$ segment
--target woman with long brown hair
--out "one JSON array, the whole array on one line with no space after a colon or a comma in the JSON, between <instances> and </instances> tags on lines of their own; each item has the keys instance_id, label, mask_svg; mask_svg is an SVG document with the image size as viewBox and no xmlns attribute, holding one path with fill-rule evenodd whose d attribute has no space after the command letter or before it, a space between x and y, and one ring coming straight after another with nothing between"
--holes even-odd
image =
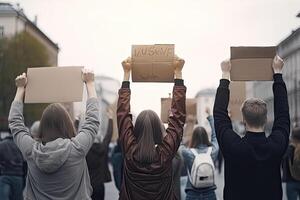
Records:
<instances>
[{"instance_id":1,"label":"woman with long brown hair","mask_svg":"<svg viewBox=\"0 0 300 200\"><path fill-rule=\"evenodd\" d=\"M27 79L25 72L16 78L16 82L17 90L15 98L11 106L9 117L9 125L16 144L21 151L28 164L28 172L24 194L24 200L31 200L61 199L68 200L90 200L92 190L85 157L93 142L99 126L99 105L95 89L93 72L89 70L84 70L82 76L86 86L88 95L88 99L86 105L86 118L77 135L75 135L75 131L72 120L66 110L62 105L57 103L49 105L44 111L41 118L39 128L39 141L33 139L24 124L23 109L23 100Z\"/></svg>"},{"instance_id":2,"label":"woman with long brown hair","mask_svg":"<svg viewBox=\"0 0 300 200\"><path fill-rule=\"evenodd\" d=\"M145 110L139 114L134 126L132 122L132 117L130 113L130 94L129 81L132 64L130 58L122 62L124 72L124 79L122 86L119 92L117 115L119 134L120 145L124 156L123 177L120 194L120 199L125 200L155 200L159 199L164 200L176 200L172 175L172 161L177 151L181 141L183 132L183 128L185 120L185 100L186 88L183 83L181 71L185 61L176 57L173 62L174 70L174 79L175 85L173 89L173 96L171 109L168 121L168 128L165 130L166 134L163 138L164 129L162 123L156 112L149 110Z\"/></svg>"},{"instance_id":3,"label":"woman with long brown hair","mask_svg":"<svg viewBox=\"0 0 300 200\"><path fill-rule=\"evenodd\" d=\"M188 148L184 147L180 148L188 175L188 179L185 190L186 194L186 200L200 200L204 199L211 200L217 200L215 192L216 186L214 182L214 166L213 161L217 160L217 156L219 149L217 141L214 127L214 123L212 115L210 113L210 109L206 107L207 119L211 127L211 142L209 139L207 132L205 128L201 126L196 126L193 131L192 137ZM197 179L192 175L204 174L208 171L209 173L211 171L212 177L205 176L201 177L201 175ZM195 168L195 173L192 172L196 162L204 162L198 165L197 164L198 169ZM199 157L198 159L202 159L202 161L196 159L200 154L208 156L206 157ZM212 163L207 162L208 160L203 160L208 157ZM197 182L197 180L203 180L203 182ZM205 167L201 169L201 164ZM196 170L201 170L197 173ZM212 181L206 181L210 179ZM206 169L210 167L211 169Z\"/></svg>"}]
</instances>

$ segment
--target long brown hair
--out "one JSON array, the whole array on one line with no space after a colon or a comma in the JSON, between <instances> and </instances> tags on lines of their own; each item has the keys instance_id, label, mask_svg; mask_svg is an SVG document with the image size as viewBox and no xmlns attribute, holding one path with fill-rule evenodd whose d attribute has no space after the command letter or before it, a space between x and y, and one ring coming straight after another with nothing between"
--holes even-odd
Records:
<instances>
[{"instance_id":1,"label":"long brown hair","mask_svg":"<svg viewBox=\"0 0 300 200\"><path fill-rule=\"evenodd\" d=\"M136 120L133 132L135 136L137 139L137 152L136 157L139 162L144 163L151 163L155 160L155 156L156 152L155 147L156 144L161 144L162 142L162 137L163 131L162 127L163 125L160 119L156 113L154 111L150 110L143 110L138 116Z\"/></svg>"},{"instance_id":2,"label":"long brown hair","mask_svg":"<svg viewBox=\"0 0 300 200\"><path fill-rule=\"evenodd\" d=\"M72 121L70 116L67 111L62 105L58 103L54 103L47 106L42 115L39 128L39 135L41 140L43 144L50 142L57 139L58 138L71 138L75 136L75 129Z\"/></svg>"},{"instance_id":3,"label":"long brown hair","mask_svg":"<svg viewBox=\"0 0 300 200\"><path fill-rule=\"evenodd\" d=\"M205 145L210 146L212 145L209 140L208 135L204 127L199 126L197 127L193 130L192 139L191 139L189 147L191 148L195 148L199 145L201 144Z\"/></svg>"}]
</instances>

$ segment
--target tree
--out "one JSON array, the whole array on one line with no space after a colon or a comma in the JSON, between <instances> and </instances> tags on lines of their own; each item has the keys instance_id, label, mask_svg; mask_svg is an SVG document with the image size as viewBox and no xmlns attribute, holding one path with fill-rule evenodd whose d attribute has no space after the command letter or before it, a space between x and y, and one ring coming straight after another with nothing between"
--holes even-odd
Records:
<instances>
[{"instance_id":1,"label":"tree","mask_svg":"<svg viewBox=\"0 0 300 200\"><path fill-rule=\"evenodd\" d=\"M15 94L16 89L14 80L16 76L24 72L26 72L28 67L35 67L48 66L48 55L45 47L37 39L26 32L23 32L9 38L2 38L0 41L0 129L4 130L8 128L7 122L7 118L9 113L10 106ZM24 107L24 113L25 121L26 125L30 125L36 120L40 119L41 114L46 104L26 104Z\"/></svg>"}]
</instances>

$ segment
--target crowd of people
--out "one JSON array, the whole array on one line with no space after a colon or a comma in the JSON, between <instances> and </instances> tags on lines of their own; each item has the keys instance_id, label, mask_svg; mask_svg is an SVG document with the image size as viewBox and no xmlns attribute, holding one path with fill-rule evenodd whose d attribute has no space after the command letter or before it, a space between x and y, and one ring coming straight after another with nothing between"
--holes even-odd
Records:
<instances>
[{"instance_id":1,"label":"crowd of people","mask_svg":"<svg viewBox=\"0 0 300 200\"><path fill-rule=\"evenodd\" d=\"M202 126L196 124L196 119L191 116L186 116L186 87L183 80L182 71L185 61L175 56L173 63L174 69L174 82L171 107L166 128L155 111L145 109L136 118L135 123L131 114L130 99L131 95L130 80L132 65L131 57L123 61L124 78L119 93L116 113L107 110L109 121L107 131L102 141L94 140L100 125L99 105L95 88L94 75L91 70L83 69L82 78L87 90L87 98L85 118L80 121L73 122L65 108L59 103L50 104L45 109L39 122L34 123L30 131L24 124L23 101L27 79L25 72L15 79L17 90L14 101L12 102L8 120L11 134L0 142L0 200L90 200L100 200L105 198L105 183L112 180L108 164L109 162L108 151L113 132L112 117L116 114L118 127L119 136L111 157L114 181L121 200L217 200L216 191L217 186L215 180L216 170L222 170L222 158L224 158L224 183L223 200L278 200L283 198L282 181L286 182L287 200L296 200L300 195L300 127L293 128L290 139L290 122L287 90L282 75L284 63L280 57L276 56L273 61L274 124L270 135L266 136L264 128L267 121L267 106L263 100L255 98L245 100L241 108L245 133L237 133L233 128L233 124L228 113L230 76L231 64L229 59L221 62L222 77L219 84L212 113L210 108L206 108L207 119L211 128L211 134ZM182 142L184 135L192 135L188 140Z\"/></svg>"}]
</instances>

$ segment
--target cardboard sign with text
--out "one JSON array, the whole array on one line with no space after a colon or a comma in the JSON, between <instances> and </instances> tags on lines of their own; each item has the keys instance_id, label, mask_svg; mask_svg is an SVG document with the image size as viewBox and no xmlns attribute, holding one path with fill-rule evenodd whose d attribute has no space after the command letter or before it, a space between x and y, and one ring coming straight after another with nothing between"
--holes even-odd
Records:
<instances>
[{"instance_id":1,"label":"cardboard sign with text","mask_svg":"<svg viewBox=\"0 0 300 200\"><path fill-rule=\"evenodd\" d=\"M174 44L158 44L154 45L132 45L132 81L135 82L174 82L174 70L172 65L174 57Z\"/></svg>"},{"instance_id":2,"label":"cardboard sign with text","mask_svg":"<svg viewBox=\"0 0 300 200\"><path fill-rule=\"evenodd\" d=\"M161 119L163 123L167 123L168 122L168 118L170 113L171 107L172 98L161 98ZM196 99L186 99L186 115L192 115L196 117L197 113L197 103Z\"/></svg>"},{"instance_id":3,"label":"cardboard sign with text","mask_svg":"<svg viewBox=\"0 0 300 200\"><path fill-rule=\"evenodd\" d=\"M231 81L229 86L230 92L230 98L229 100L228 111L230 115L231 120L236 121L242 121L242 114L240 109L242 105L246 98L246 83L244 82L239 82Z\"/></svg>"},{"instance_id":4,"label":"cardboard sign with text","mask_svg":"<svg viewBox=\"0 0 300 200\"><path fill-rule=\"evenodd\" d=\"M26 87L25 98L25 103L53 103L57 102L61 103L66 102L77 102L82 101L83 94L83 90L82 71L83 67L42 67L40 68L28 68L27 73L28 82Z\"/></svg>"},{"instance_id":5,"label":"cardboard sign with text","mask_svg":"<svg viewBox=\"0 0 300 200\"><path fill-rule=\"evenodd\" d=\"M269 81L273 80L273 72L272 65L273 59L276 54L276 47L272 46L273 47L231 47L231 68L230 77L232 81Z\"/></svg>"}]
</instances>

